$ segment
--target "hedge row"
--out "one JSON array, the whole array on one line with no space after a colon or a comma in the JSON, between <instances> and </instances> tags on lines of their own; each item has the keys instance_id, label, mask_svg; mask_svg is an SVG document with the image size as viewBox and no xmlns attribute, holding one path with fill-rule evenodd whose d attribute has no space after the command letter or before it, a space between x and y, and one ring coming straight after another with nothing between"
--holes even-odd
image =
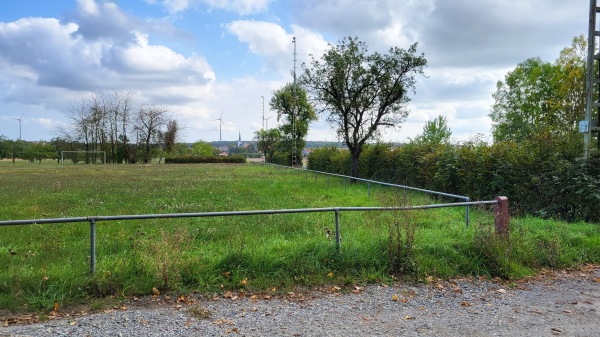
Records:
<instances>
[{"instance_id":1,"label":"hedge row","mask_svg":"<svg viewBox=\"0 0 600 337\"><path fill-rule=\"evenodd\" d=\"M409 144L394 148L385 144L370 145L365 148L359 159L359 177L468 196L473 200L491 200L496 196L503 195L509 198L512 211L519 214L532 214L545 217L555 217L570 220L600 221L600 156L594 155L587 163L580 159L582 148L581 142L576 138L559 140L541 136L519 144L512 142L500 142L493 145L475 141L459 145ZM308 158L308 169L348 175L350 171L350 155L348 151L331 148L324 148L313 151Z\"/></svg>"},{"instance_id":2,"label":"hedge row","mask_svg":"<svg viewBox=\"0 0 600 337\"><path fill-rule=\"evenodd\" d=\"M185 156L178 156L180 157L166 158L165 161L166 164L180 164L209 163L246 163L246 158L240 156L222 157L207 157Z\"/></svg>"}]
</instances>

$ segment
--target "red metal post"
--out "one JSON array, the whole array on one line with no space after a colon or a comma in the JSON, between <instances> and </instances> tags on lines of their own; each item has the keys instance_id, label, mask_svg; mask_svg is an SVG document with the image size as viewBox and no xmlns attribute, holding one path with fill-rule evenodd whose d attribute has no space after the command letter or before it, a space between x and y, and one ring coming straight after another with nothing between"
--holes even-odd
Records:
<instances>
[{"instance_id":1,"label":"red metal post","mask_svg":"<svg viewBox=\"0 0 600 337\"><path fill-rule=\"evenodd\" d=\"M503 196L499 196L494 199L498 202L497 203L494 210L495 218L495 226L496 234L506 237L508 237L509 233L509 217L508 202L508 198Z\"/></svg>"}]
</instances>

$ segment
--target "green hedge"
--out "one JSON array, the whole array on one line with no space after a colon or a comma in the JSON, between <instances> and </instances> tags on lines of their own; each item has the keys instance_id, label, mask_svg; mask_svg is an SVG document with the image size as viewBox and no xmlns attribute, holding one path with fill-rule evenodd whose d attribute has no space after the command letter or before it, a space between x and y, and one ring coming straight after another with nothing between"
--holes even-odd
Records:
<instances>
[{"instance_id":1,"label":"green hedge","mask_svg":"<svg viewBox=\"0 0 600 337\"><path fill-rule=\"evenodd\" d=\"M209 163L246 163L246 158L240 156L222 157L207 157L185 156L177 156L179 157L166 158L165 161L166 164L180 164Z\"/></svg>"},{"instance_id":2,"label":"green hedge","mask_svg":"<svg viewBox=\"0 0 600 337\"><path fill-rule=\"evenodd\" d=\"M554 217L573 221L580 220L600 222L600 156L594 155L587 163L581 160L582 145L578 137L556 139L543 135L521 143L501 142L491 145L482 142L474 141L459 145L409 144L394 148L386 144L369 145L363 151L359 159L359 177L468 196L473 200L490 200L500 195L509 197L512 212L520 214L532 214L545 217ZM308 159L308 169L347 175L350 170L350 155L348 151L331 148L323 148L312 151Z\"/></svg>"}]
</instances>

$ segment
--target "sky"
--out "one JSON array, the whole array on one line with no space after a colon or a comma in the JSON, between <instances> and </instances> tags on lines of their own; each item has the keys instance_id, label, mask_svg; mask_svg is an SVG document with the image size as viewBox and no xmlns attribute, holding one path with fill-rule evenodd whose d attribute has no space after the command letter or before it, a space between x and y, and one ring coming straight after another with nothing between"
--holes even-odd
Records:
<instances>
[{"instance_id":1,"label":"sky","mask_svg":"<svg viewBox=\"0 0 600 337\"><path fill-rule=\"evenodd\" d=\"M425 123L441 115L446 117L454 141L465 141L477 136L491 141L491 121L489 115L497 82L524 60L534 56L553 63L558 57L560 50L570 45L573 37L587 33L589 0L213 0L0 0L0 134L10 139L49 140L58 136L57 130L67 123L70 104L101 90L121 90L130 92L138 103L155 102L164 105L183 128L179 138L181 142L211 141L224 140L252 140L255 130L278 125L276 113L268 108L272 93L292 80L294 45L291 39L296 38L296 67L299 74L303 63L322 56L331 43L335 45L346 36L355 36L369 46L369 52L385 52L394 46L406 49L415 42L428 61L424 76L420 77L408 107L410 114L402 124L383 133L380 140L387 142L405 142L421 133ZM307 139L314 141L338 141L335 131L322 119L311 124Z\"/></svg>"}]
</instances>

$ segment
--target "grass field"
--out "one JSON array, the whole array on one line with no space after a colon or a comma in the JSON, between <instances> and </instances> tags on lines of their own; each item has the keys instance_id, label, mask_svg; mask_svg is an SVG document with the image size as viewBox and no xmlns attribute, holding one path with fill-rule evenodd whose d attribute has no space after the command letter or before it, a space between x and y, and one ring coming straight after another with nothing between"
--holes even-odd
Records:
<instances>
[{"instance_id":1,"label":"grass field","mask_svg":"<svg viewBox=\"0 0 600 337\"><path fill-rule=\"evenodd\" d=\"M234 289L253 291L284 291L294 286L329 284L349 285L390 280L393 276L426 282L428 276L447 278L459 275L480 275L510 278L527 275L542 267L563 268L579 264L600 262L600 231L597 224L567 223L533 218L513 219L511 239L504 241L492 235L493 215L484 209L472 209L472 226L465 228L463 207L409 212L343 212L340 217L341 249L337 252L334 240L326 238L326 229L335 227L333 213L322 213L98 222L97 227L97 264L95 277L89 274L89 223L74 223L0 227L0 308L11 310L50 310L56 302L62 305L116 294L126 296L152 293L153 289L183 293L192 291L217 292ZM318 207L420 204L441 202L410 192L405 199L389 188L373 187L370 199L365 185L344 185L340 180L286 173L256 164L228 165L63 165L0 162L0 220L9 220L135 214L171 213Z\"/></svg>"}]
</instances>

